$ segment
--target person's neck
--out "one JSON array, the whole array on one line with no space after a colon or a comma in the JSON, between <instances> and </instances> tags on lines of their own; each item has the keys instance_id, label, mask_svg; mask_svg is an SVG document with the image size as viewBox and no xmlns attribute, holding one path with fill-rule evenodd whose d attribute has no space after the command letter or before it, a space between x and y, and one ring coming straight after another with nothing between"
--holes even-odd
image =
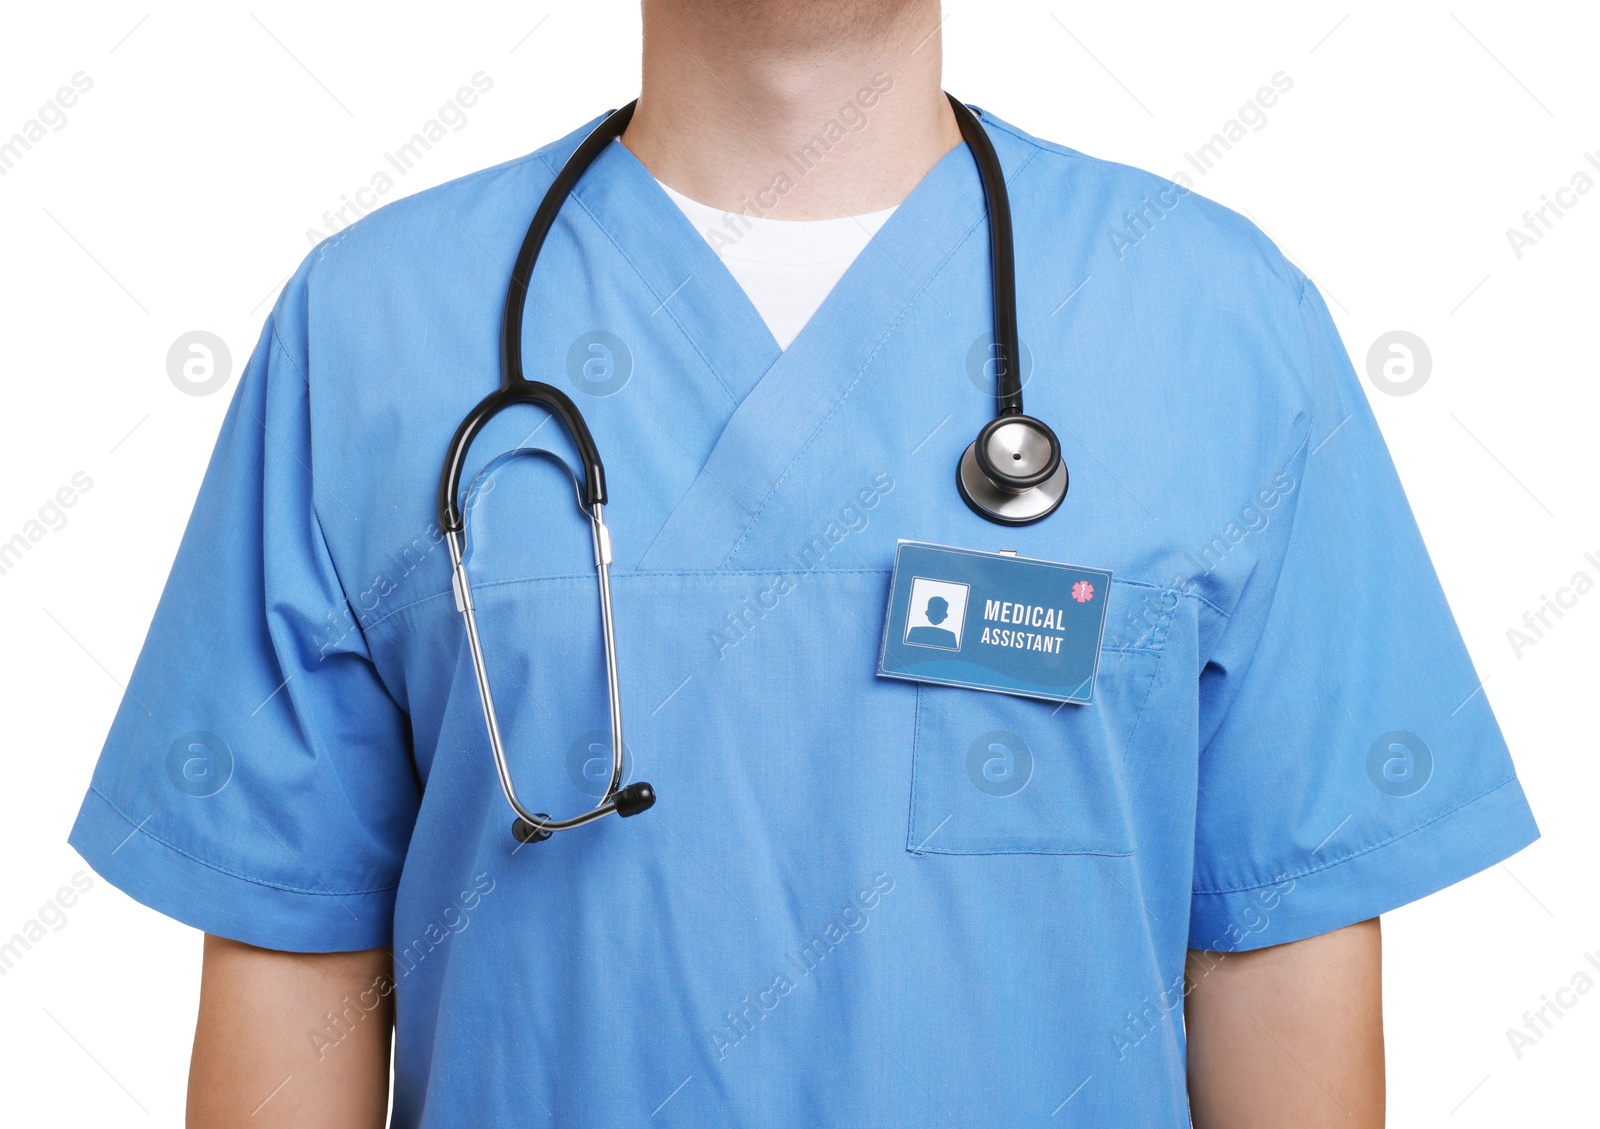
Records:
<instances>
[{"instance_id":1,"label":"person's neck","mask_svg":"<svg viewBox=\"0 0 1600 1129\"><path fill-rule=\"evenodd\" d=\"M880 210L899 204L940 158L962 140L940 85L941 52L939 0L820 0L806 4L758 4L743 0L644 0L643 81L638 107L621 141L657 179L696 201L745 215L794 220L834 218Z\"/></svg>"}]
</instances>

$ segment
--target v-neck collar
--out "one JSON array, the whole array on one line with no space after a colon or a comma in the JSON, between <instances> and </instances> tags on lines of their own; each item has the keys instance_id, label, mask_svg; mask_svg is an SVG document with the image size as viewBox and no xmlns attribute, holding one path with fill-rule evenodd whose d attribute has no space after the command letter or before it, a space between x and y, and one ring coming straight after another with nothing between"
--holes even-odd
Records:
<instances>
[{"instance_id":1,"label":"v-neck collar","mask_svg":"<svg viewBox=\"0 0 1600 1129\"><path fill-rule=\"evenodd\" d=\"M966 144L955 146L933 166L859 255L787 350L781 350L747 295L697 231L625 145L608 146L572 195L660 302L650 316L670 318L699 353L736 406L699 473L638 564L641 569L715 569L726 565L774 489L857 383L872 376L875 358L939 269L966 239L982 234L986 216L981 182ZM1009 133L991 132L1009 178L1031 159L1032 150ZM971 297L987 307L991 298L986 278Z\"/></svg>"},{"instance_id":2,"label":"v-neck collar","mask_svg":"<svg viewBox=\"0 0 1600 1129\"><path fill-rule=\"evenodd\" d=\"M649 172L621 142L607 146L573 191L571 201L583 208L638 273L658 303L649 316L673 321L698 351L736 405L783 353L756 308L704 239L665 194Z\"/></svg>"}]
</instances>

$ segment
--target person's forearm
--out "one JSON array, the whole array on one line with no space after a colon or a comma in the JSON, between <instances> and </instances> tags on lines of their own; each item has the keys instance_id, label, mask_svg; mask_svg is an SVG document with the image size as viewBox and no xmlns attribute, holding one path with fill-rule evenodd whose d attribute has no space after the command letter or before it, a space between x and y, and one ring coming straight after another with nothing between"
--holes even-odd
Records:
<instances>
[{"instance_id":1,"label":"person's forearm","mask_svg":"<svg viewBox=\"0 0 1600 1129\"><path fill-rule=\"evenodd\" d=\"M1189 1055L1189 1091L1195 1129L1323 1129L1383 1129L1385 1089L1381 980L1381 940L1378 920L1374 919L1320 936L1255 951L1229 954L1193 951L1189 956L1185 1010Z\"/></svg>"},{"instance_id":2,"label":"person's forearm","mask_svg":"<svg viewBox=\"0 0 1600 1129\"><path fill-rule=\"evenodd\" d=\"M200 1005L189 1079L187 1129L268 1129L279 1126L297 1129L381 1129L387 1115L393 986L388 949L353 953L299 954L266 950L207 935Z\"/></svg>"}]
</instances>

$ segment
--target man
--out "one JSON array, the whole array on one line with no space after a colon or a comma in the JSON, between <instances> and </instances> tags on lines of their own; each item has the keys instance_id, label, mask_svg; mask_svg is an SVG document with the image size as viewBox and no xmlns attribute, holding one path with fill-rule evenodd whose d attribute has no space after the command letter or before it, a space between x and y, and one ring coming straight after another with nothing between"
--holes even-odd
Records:
<instances>
[{"instance_id":1,"label":"man","mask_svg":"<svg viewBox=\"0 0 1600 1129\"><path fill-rule=\"evenodd\" d=\"M1054 423L1073 477L1061 510L1026 528L989 524L957 496L955 462L993 410L991 274L981 181L939 83L939 6L927 0L644 0L644 79L636 115L567 199L529 286L524 366L577 399L606 461L628 754L662 797L654 810L520 845L510 834L433 508L439 463L457 421L496 384L504 282L536 204L591 125L537 153L387 207L319 247L285 289L237 394L166 593L72 839L110 881L209 934L189 1096L192 1127L381 1125L395 1021L395 1125L1017 1126L1381 1126L1384 1106L1378 914L1504 859L1538 835L1362 394L1317 291L1250 224L1178 186L1038 141L984 112L1011 196L1029 414ZM594 748L609 749L589 546L560 474L532 460L483 477L468 539L474 596L517 790L555 811L594 803ZM874 676L897 544L902 539L1109 570L1071 598L1098 615L1093 700L1083 705ZM568 444L531 409L498 417L479 439L468 476L501 449ZM1100 234L1130 214L1162 217L1136 252L1118 261ZM232 764L186 788L194 755Z\"/></svg>"}]
</instances>

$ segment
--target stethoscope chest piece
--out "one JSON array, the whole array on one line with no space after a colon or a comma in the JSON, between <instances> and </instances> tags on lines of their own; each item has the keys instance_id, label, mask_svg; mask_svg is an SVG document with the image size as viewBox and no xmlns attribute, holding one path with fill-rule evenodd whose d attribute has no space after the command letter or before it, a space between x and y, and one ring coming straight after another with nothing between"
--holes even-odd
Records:
<instances>
[{"instance_id":1,"label":"stethoscope chest piece","mask_svg":"<svg viewBox=\"0 0 1600 1129\"><path fill-rule=\"evenodd\" d=\"M1054 431L1041 421L1025 415L1004 415L991 420L965 450L958 465L957 482L961 498L981 517L1000 524L1027 525L1047 517L1058 508L1068 492L1069 478Z\"/></svg>"}]
</instances>

